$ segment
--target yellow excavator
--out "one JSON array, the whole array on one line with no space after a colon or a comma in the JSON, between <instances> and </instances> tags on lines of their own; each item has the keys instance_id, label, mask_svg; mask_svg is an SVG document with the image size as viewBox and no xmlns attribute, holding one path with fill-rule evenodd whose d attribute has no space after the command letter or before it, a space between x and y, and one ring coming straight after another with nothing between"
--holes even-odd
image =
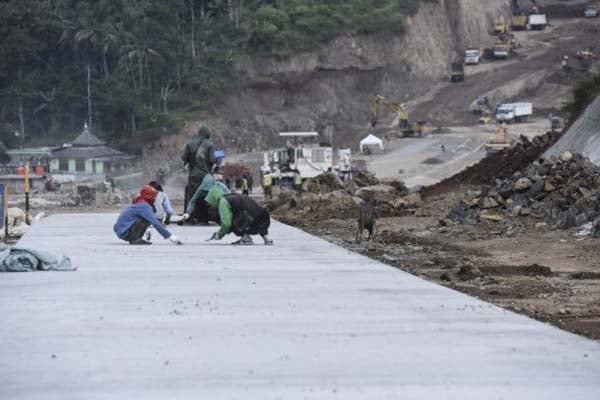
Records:
<instances>
[{"instance_id":1,"label":"yellow excavator","mask_svg":"<svg viewBox=\"0 0 600 400\"><path fill-rule=\"evenodd\" d=\"M507 129L506 124L502 123L499 127L497 132L493 135L489 137L485 144L485 149L488 154L492 154L501 152L511 147L511 146L508 140Z\"/></svg>"},{"instance_id":2,"label":"yellow excavator","mask_svg":"<svg viewBox=\"0 0 600 400\"><path fill-rule=\"evenodd\" d=\"M494 34L499 35L508 33L508 24L504 17L505 16L500 15L499 17L494 20Z\"/></svg>"},{"instance_id":3,"label":"yellow excavator","mask_svg":"<svg viewBox=\"0 0 600 400\"><path fill-rule=\"evenodd\" d=\"M372 128L376 128L379 118L380 106L382 105L386 107L397 114L398 121L393 128L399 128L401 137L422 137L425 123L424 121L415 122L411 122L407 111L403 108L401 104L389 100L382 96L377 94L371 98L371 117L372 115L371 124Z\"/></svg>"}]
</instances>

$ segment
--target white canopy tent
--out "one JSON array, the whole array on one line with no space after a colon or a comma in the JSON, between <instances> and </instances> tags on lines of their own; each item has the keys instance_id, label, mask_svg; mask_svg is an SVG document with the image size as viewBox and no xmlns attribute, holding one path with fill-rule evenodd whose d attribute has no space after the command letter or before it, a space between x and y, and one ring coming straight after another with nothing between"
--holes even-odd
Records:
<instances>
[{"instance_id":1,"label":"white canopy tent","mask_svg":"<svg viewBox=\"0 0 600 400\"><path fill-rule=\"evenodd\" d=\"M379 148L380 151L383 151L384 147L383 145L383 141L374 135L370 134L362 140L360 142L360 150L361 152L365 152L365 148L366 149L372 150L372 148Z\"/></svg>"}]
</instances>

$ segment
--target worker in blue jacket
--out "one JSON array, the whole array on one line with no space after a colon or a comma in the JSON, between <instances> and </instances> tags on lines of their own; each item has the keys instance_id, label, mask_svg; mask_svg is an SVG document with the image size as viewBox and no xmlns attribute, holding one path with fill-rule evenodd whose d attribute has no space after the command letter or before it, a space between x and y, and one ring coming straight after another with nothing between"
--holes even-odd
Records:
<instances>
[{"instance_id":1,"label":"worker in blue jacket","mask_svg":"<svg viewBox=\"0 0 600 400\"><path fill-rule=\"evenodd\" d=\"M119 238L128 242L133 245L145 245L152 244L149 240L149 236L144 237L147 230L151 225L157 230L162 237L178 245L182 244L178 237L168 231L162 223L158 220L154 214L154 204L158 191L152 187L146 184L141 190L139 195L133 201L119 216L113 228L114 232Z\"/></svg>"}]
</instances>

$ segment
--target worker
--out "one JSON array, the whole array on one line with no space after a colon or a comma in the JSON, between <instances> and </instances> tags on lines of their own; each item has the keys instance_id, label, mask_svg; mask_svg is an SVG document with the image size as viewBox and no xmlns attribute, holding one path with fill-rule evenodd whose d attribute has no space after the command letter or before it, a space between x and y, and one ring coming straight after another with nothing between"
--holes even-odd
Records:
<instances>
[{"instance_id":1,"label":"worker","mask_svg":"<svg viewBox=\"0 0 600 400\"><path fill-rule=\"evenodd\" d=\"M299 193L302 191L302 177L299 172L296 172L294 175L294 188L298 194Z\"/></svg>"},{"instance_id":2,"label":"worker","mask_svg":"<svg viewBox=\"0 0 600 400\"><path fill-rule=\"evenodd\" d=\"M247 175L244 175L242 179L242 194L246 196L250 195L249 194L249 181Z\"/></svg>"},{"instance_id":3,"label":"worker","mask_svg":"<svg viewBox=\"0 0 600 400\"><path fill-rule=\"evenodd\" d=\"M223 194L229 194L230 192L229 188L222 182L217 180L211 175L207 174L204 178L201 184L196 191L189 202L184 215L182 218L183 221L187 221L194 213L195 208L200 200L205 204L204 198L205 198L209 191L213 186L217 186L221 190Z\"/></svg>"},{"instance_id":4,"label":"worker","mask_svg":"<svg viewBox=\"0 0 600 400\"><path fill-rule=\"evenodd\" d=\"M254 201L251 197L238 194L225 194L215 185L209 191L205 199L208 204L218 209L221 222L220 229L211 236L208 240L221 240L226 234L233 233L241 238L231 244L240 245L249 245L254 243L250 235L260 234L265 245L272 245L273 241L268 236L268 229L270 225L270 216L268 212Z\"/></svg>"},{"instance_id":5,"label":"worker","mask_svg":"<svg viewBox=\"0 0 600 400\"><path fill-rule=\"evenodd\" d=\"M157 230L162 237L178 245L182 244L178 237L168 231L165 227L154 215L154 204L158 191L151 186L147 185L141 189L140 193L133 201L119 216L113 228L114 232L119 238L128 242L132 245L151 245L150 236L147 230L151 225Z\"/></svg>"},{"instance_id":6,"label":"worker","mask_svg":"<svg viewBox=\"0 0 600 400\"><path fill-rule=\"evenodd\" d=\"M184 208L186 208L189 201L201 183L204 177L211 172L215 163L215 151L213 143L210 139L211 133L207 127L203 126L198 129L197 137L186 145L182 158L184 166L188 166L189 170L188 181L185 192ZM194 220L201 224L208 224L208 217L207 208L202 199L199 199L196 205L195 210Z\"/></svg>"},{"instance_id":7,"label":"worker","mask_svg":"<svg viewBox=\"0 0 600 400\"><path fill-rule=\"evenodd\" d=\"M272 197L272 185L273 181L272 180L272 176L269 174L265 174L264 176L263 174L262 182L263 190L265 198L271 199Z\"/></svg>"},{"instance_id":8,"label":"worker","mask_svg":"<svg viewBox=\"0 0 600 400\"><path fill-rule=\"evenodd\" d=\"M169 197L166 192L164 192L163 188L157 181L153 181L148 184L158 191L157 196L155 202L155 208L156 210L155 215L159 220L164 222L165 225L169 225L172 216L174 212Z\"/></svg>"}]
</instances>

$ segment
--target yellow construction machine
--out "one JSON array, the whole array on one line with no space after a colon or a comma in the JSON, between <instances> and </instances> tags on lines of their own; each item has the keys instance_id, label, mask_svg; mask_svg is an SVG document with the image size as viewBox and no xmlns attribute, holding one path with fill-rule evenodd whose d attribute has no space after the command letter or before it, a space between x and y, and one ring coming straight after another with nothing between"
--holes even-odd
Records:
<instances>
[{"instance_id":1,"label":"yellow construction machine","mask_svg":"<svg viewBox=\"0 0 600 400\"><path fill-rule=\"evenodd\" d=\"M379 119L380 108L381 104L397 114L397 120L392 127L394 128L398 128L401 137L422 137L425 123L424 121L414 122L410 122L408 113L401 104L389 100L382 96L377 94L371 98L371 125L374 129L376 127Z\"/></svg>"},{"instance_id":2,"label":"yellow construction machine","mask_svg":"<svg viewBox=\"0 0 600 400\"><path fill-rule=\"evenodd\" d=\"M504 17L505 16L500 15L499 17L495 19L494 24L494 34L498 35L501 34L506 34L508 31L508 24Z\"/></svg>"},{"instance_id":3,"label":"yellow construction machine","mask_svg":"<svg viewBox=\"0 0 600 400\"><path fill-rule=\"evenodd\" d=\"M490 154L498 153L510 148L510 144L508 138L506 124L502 123L499 127L497 132L493 135L489 137L484 146L487 153Z\"/></svg>"}]
</instances>

